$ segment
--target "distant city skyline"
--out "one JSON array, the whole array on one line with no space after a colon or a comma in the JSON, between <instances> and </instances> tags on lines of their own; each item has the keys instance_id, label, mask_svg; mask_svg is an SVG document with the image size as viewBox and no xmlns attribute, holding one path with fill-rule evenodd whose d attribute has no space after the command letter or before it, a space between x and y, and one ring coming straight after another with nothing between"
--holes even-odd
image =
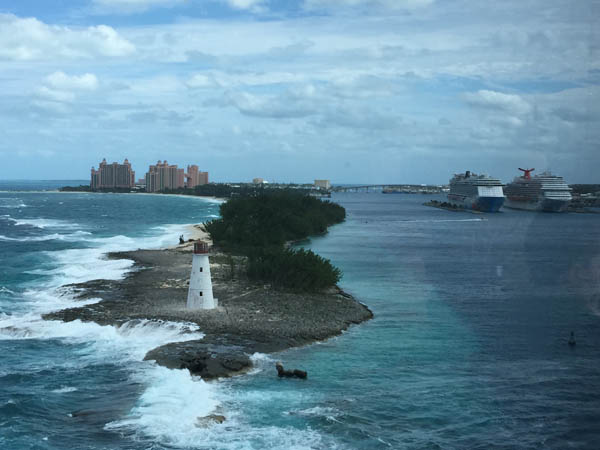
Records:
<instances>
[{"instance_id":1,"label":"distant city skyline","mask_svg":"<svg viewBox=\"0 0 600 450\"><path fill-rule=\"evenodd\" d=\"M464 0L99 0L64 1L5 0L0 7L0 157L0 179L87 179L91 163L106 157L108 161L132 160L139 175L159 159L180 162L197 161L210 170L212 182L241 181L260 177L271 182L311 183L315 179L329 179L333 183L447 183L453 174L469 170L510 181L522 166L553 170L571 184L600 182L600 33L597 26L600 2L589 0L574 3L563 0L502 1L493 3Z\"/></svg>"}]
</instances>

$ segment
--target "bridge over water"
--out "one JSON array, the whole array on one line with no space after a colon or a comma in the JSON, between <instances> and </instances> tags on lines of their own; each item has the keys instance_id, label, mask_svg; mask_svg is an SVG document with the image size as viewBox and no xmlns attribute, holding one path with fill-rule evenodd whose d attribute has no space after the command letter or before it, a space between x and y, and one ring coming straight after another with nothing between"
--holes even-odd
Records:
<instances>
[{"instance_id":1,"label":"bridge over water","mask_svg":"<svg viewBox=\"0 0 600 450\"><path fill-rule=\"evenodd\" d=\"M441 193L443 186L431 185L397 184L373 184L371 185L359 185L337 186L332 186L331 192L358 192L362 191L367 192L372 191L382 190L405 193Z\"/></svg>"}]
</instances>

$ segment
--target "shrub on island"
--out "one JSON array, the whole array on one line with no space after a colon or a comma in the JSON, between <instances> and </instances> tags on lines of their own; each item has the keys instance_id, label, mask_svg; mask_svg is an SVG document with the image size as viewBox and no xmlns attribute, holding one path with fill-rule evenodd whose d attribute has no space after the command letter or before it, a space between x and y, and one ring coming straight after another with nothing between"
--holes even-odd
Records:
<instances>
[{"instance_id":1,"label":"shrub on island","mask_svg":"<svg viewBox=\"0 0 600 450\"><path fill-rule=\"evenodd\" d=\"M342 222L345 218L345 209L339 205L328 201L323 201L305 194L289 190L270 192L266 191L256 196L242 197L236 197L229 200L220 207L221 218L208 222L205 226L214 242L228 250L245 254L255 248L280 247L287 242L300 240L312 235L322 234L327 231L328 226Z\"/></svg>"},{"instance_id":2,"label":"shrub on island","mask_svg":"<svg viewBox=\"0 0 600 450\"><path fill-rule=\"evenodd\" d=\"M316 254L310 250L286 248L288 249L271 249L249 255L247 274L250 279L269 283L276 288L284 288L296 291L305 291L312 292L319 291L334 285L340 280L342 274L339 268L332 265L330 261Z\"/></svg>"}]
</instances>

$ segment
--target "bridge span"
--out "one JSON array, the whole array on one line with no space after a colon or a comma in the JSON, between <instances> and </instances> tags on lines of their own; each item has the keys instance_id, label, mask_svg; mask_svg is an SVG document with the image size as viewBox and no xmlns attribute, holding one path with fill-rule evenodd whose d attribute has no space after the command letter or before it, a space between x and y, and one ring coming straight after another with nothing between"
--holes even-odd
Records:
<instances>
[{"instance_id":1,"label":"bridge span","mask_svg":"<svg viewBox=\"0 0 600 450\"><path fill-rule=\"evenodd\" d=\"M422 193L431 194L444 192L443 191L444 186L432 185L397 184L373 184L369 185L359 185L337 186L332 186L330 190L332 192L359 192L363 191L366 192L380 190L389 193Z\"/></svg>"}]
</instances>

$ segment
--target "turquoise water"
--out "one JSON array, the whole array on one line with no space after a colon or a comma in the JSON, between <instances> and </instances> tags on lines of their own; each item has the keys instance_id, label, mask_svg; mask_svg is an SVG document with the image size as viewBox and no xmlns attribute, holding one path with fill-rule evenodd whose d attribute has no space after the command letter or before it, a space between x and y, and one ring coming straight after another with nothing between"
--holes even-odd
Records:
<instances>
[{"instance_id":1,"label":"turquoise water","mask_svg":"<svg viewBox=\"0 0 600 450\"><path fill-rule=\"evenodd\" d=\"M345 272L341 285L371 308L376 318L325 342L275 355L253 355L257 369L250 375L208 384L186 372L165 369L141 360L147 350L166 342L199 337L202 330L189 324L134 322L117 329L90 324L40 321L39 314L74 302L55 290L64 283L101 277L118 278L131 268L128 262L103 260L102 253L112 249L171 246L188 225L216 216L219 203L190 198L156 196L1 192L0 201L0 448L47 449L275 448L597 448L600 436L600 231L598 215L536 214L516 211L479 215L448 212L422 206L424 195L340 194L333 198L348 209L347 222L333 227L327 235L307 241L306 246L329 258ZM309 380L280 380L275 376L274 361L309 371ZM208 428L195 427L196 417L216 411L228 417L226 423ZM571 349L566 343L570 331L575 331L578 345Z\"/></svg>"}]
</instances>

